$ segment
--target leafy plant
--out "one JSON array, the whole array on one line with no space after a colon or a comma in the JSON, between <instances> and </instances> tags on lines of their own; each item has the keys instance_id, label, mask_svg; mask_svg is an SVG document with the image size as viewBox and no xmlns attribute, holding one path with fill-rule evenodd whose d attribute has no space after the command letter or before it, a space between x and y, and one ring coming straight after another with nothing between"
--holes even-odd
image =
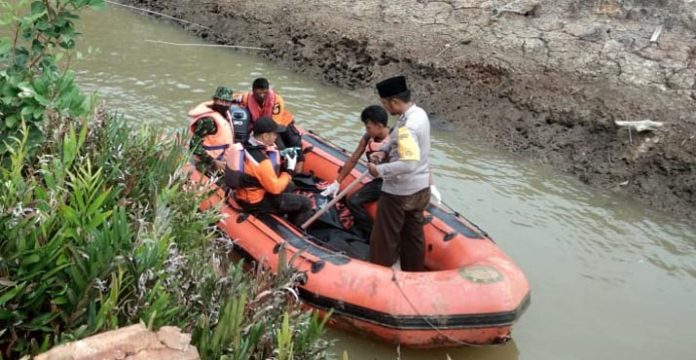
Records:
<instances>
[{"instance_id":1,"label":"leafy plant","mask_svg":"<svg viewBox=\"0 0 696 360\"><path fill-rule=\"evenodd\" d=\"M196 208L207 194L199 189L191 189L183 168L187 159L177 136L164 143L140 140L161 137L144 127L136 132L120 120L92 121L99 129L78 124L67 127L62 142L51 142L36 162L26 159L26 131L10 141L11 167L0 170L0 197L5 205L0 213L0 328L5 330L0 336L0 349L6 358L38 353L55 344L140 321L155 329L163 325L176 325L194 333L194 340L203 358L243 359L276 356L299 359L327 358L329 342L321 338L327 320L320 321L318 315L301 311L293 293L300 276L282 259L281 271L275 275L261 268L246 272L243 263L229 263L232 241L218 233L214 225L220 219L216 211L200 212ZM121 162L138 164L137 170L97 165L109 163L115 159L102 156L116 140L124 138ZM39 164L34 170L25 166L30 162Z\"/></svg>"},{"instance_id":2,"label":"leafy plant","mask_svg":"<svg viewBox=\"0 0 696 360\"><path fill-rule=\"evenodd\" d=\"M0 1L0 25L14 25L14 36L0 39L0 282L0 358L17 358L42 352L54 345L141 321L154 329L171 324L193 332L193 339L203 358L256 359L281 356L285 359L321 359L331 357L327 350L330 343L321 337L327 320L301 310L293 292L300 275L282 259L281 270L277 276L259 267L248 273L242 264L229 263L232 241L215 230L220 214L213 209L202 213L197 207L208 194L188 181L185 169L190 155L184 149L185 136L158 133L147 127L134 128L81 93L69 68L76 36L75 25L80 10L101 5L103 0L37 1Z\"/></svg>"},{"instance_id":3,"label":"leafy plant","mask_svg":"<svg viewBox=\"0 0 696 360\"><path fill-rule=\"evenodd\" d=\"M282 324L279 330L279 333L277 337L277 344L278 360L290 360L294 358L293 352L292 331L289 323L288 314L284 312Z\"/></svg>"},{"instance_id":4,"label":"leafy plant","mask_svg":"<svg viewBox=\"0 0 696 360\"><path fill-rule=\"evenodd\" d=\"M31 152L44 141L46 136L45 127L47 120L57 121L66 117L75 118L83 116L91 110L92 105L90 97L84 96L75 82L75 73L69 69L73 54L69 50L73 49L78 35L75 26L79 11L88 7L99 8L104 6L104 0L32 1L20 0L18 1L0 1L0 26L11 26L14 30L11 36L0 37L0 119L0 137L7 138L18 134L23 122L28 130L27 151ZM5 144L0 144L0 159L9 150ZM63 58L67 58L67 66L60 68L58 64Z\"/></svg>"},{"instance_id":5,"label":"leafy plant","mask_svg":"<svg viewBox=\"0 0 696 360\"><path fill-rule=\"evenodd\" d=\"M277 276L261 268L256 268L254 274L244 270L244 263L232 264L225 279L227 286L222 293L227 298L221 308L219 318L215 319L202 315L193 333L193 342L197 344L202 359L224 359L237 360L253 358L258 359L276 358L280 360L303 359L326 359L331 357L327 350L331 343L323 338L328 317L321 321L317 313L303 312L291 292L296 284L297 277L291 272L282 273Z\"/></svg>"}]
</instances>

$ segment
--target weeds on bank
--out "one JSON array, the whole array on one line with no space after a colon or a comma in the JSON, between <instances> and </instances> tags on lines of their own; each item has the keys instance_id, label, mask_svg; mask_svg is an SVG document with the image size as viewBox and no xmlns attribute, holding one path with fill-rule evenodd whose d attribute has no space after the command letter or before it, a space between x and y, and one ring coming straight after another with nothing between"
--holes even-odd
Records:
<instances>
[{"instance_id":1,"label":"weeds on bank","mask_svg":"<svg viewBox=\"0 0 696 360\"><path fill-rule=\"evenodd\" d=\"M258 359L271 357L281 359L328 359L328 342L322 339L325 323L315 315L301 311L293 293L299 276L288 266L276 276L260 268L249 274L241 264L228 263L232 242L215 231L218 213L197 211L205 192L190 185L183 167L188 158L182 136L160 134L146 127L133 128L120 117L94 108L94 98L81 94L68 67L57 66L61 57L68 60L77 35L74 26L81 8L103 4L98 0L29 1L0 1L0 24L15 26L14 36L0 38L0 233L0 358L13 358L40 353L57 344L141 321L155 329L164 325L175 325L193 333L193 341L204 359Z\"/></svg>"},{"instance_id":2,"label":"weeds on bank","mask_svg":"<svg viewBox=\"0 0 696 360\"><path fill-rule=\"evenodd\" d=\"M277 276L258 268L252 274L244 270L242 264L229 263L232 241L217 235L214 225L218 219L215 211L203 213L196 209L205 194L191 188L182 169L186 156L180 136L164 140L146 128L134 131L121 120L98 114L102 119L91 123L100 126L69 125L61 141L49 141L36 159L26 158L26 130L8 146L11 166L0 170L0 326L0 351L7 358L44 351L56 344L140 321L155 329L163 325L176 325L193 332L193 341L199 348L202 359L246 359L251 358L308 359L327 358L328 341L321 339L325 324L317 315L301 311L293 296L299 275L287 266Z\"/></svg>"}]
</instances>

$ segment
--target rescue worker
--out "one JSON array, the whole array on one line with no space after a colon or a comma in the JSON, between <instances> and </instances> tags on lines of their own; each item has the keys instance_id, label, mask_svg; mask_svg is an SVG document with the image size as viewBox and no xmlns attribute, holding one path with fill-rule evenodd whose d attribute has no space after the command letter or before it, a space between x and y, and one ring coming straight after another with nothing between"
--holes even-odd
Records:
<instances>
[{"instance_id":1,"label":"rescue worker","mask_svg":"<svg viewBox=\"0 0 696 360\"><path fill-rule=\"evenodd\" d=\"M216 90L212 100L201 103L188 113L190 118L189 123L189 130L191 137L188 147L192 150L201 170L208 169L219 170L221 171L225 169L225 157L229 148L233 142L234 136L230 121L231 117L229 111L230 107L233 102L232 91L229 87L220 86Z\"/></svg>"},{"instance_id":2,"label":"rescue worker","mask_svg":"<svg viewBox=\"0 0 696 360\"><path fill-rule=\"evenodd\" d=\"M341 169L336 180L323 191L320 195L327 196L334 196L340 191L340 185L345 178L353 169L358 162L361 156L365 154L369 162L371 154L379 150L389 139L388 115L383 107L377 105L373 105L365 108L362 112L360 117L365 127L365 133L362 137L357 147L351 156L345 163ZM358 234L367 239L369 239L373 224L372 220L364 208L366 204L377 201L381 192L382 182L382 178L375 178L361 188L347 199L346 203L352 214L354 219L354 228Z\"/></svg>"},{"instance_id":3,"label":"rescue worker","mask_svg":"<svg viewBox=\"0 0 696 360\"><path fill-rule=\"evenodd\" d=\"M288 126L293 120L293 115L286 109L283 98L272 89L270 89L270 85L268 80L264 78L256 78L252 84L252 91L244 94L237 98L241 106L247 108L251 116L251 126L259 119L264 116L270 117L277 123L282 126Z\"/></svg>"},{"instance_id":4,"label":"rescue worker","mask_svg":"<svg viewBox=\"0 0 696 360\"><path fill-rule=\"evenodd\" d=\"M382 189L378 203L378 210L370 240L370 261L385 266L392 266L399 258L403 271L424 271L425 252L424 247L424 212L430 201L430 185L431 179L429 166L430 144L430 125L427 113L411 101L411 93L403 76L397 76L378 83L377 88L382 105L390 114L399 116L396 124L391 130L388 142L378 151L371 155L371 159L378 162L389 159L387 163L376 164L372 162L367 165L371 175L383 178Z\"/></svg>"},{"instance_id":5,"label":"rescue worker","mask_svg":"<svg viewBox=\"0 0 696 360\"><path fill-rule=\"evenodd\" d=\"M246 108L250 116L249 127L251 128L258 119L264 116L271 117L281 128L277 142L278 149L281 150L292 147L301 148L301 136L298 130L295 126L294 117L288 110L285 105L283 98L271 88L268 80L264 78L256 78L252 84L252 91L248 92L237 98L237 100L242 107ZM303 164L304 158L300 151L300 158L298 159L297 172L301 172Z\"/></svg>"},{"instance_id":6,"label":"rescue worker","mask_svg":"<svg viewBox=\"0 0 696 360\"><path fill-rule=\"evenodd\" d=\"M289 220L298 227L312 216L312 203L308 198L287 192L292 181L290 172L294 171L298 157L290 155L285 159L288 172L280 172L280 157L279 152L275 146L275 142L281 127L269 117L261 117L254 125L250 139L244 146L244 170L245 178L242 183L235 191L235 198L242 208L253 213L262 213L269 212L287 215ZM226 171L226 175L232 171Z\"/></svg>"}]
</instances>

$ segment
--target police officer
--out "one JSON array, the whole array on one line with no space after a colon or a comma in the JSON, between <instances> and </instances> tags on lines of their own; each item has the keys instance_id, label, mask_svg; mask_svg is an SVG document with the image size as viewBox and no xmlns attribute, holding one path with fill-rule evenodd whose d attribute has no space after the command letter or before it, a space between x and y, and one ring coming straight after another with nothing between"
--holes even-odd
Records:
<instances>
[{"instance_id":1,"label":"police officer","mask_svg":"<svg viewBox=\"0 0 696 360\"><path fill-rule=\"evenodd\" d=\"M425 271L424 262L425 258L423 225L424 221L424 212L430 201L430 188L431 182L429 161L430 145L430 122L426 112L412 102L411 93L403 76L397 76L378 83L377 88L382 106L392 115L397 115L398 119L389 136L389 141L370 157L375 161L389 160L377 165L373 161L367 165L372 176L383 179L377 214L370 239L370 261L384 266L392 266L399 258L404 271Z\"/></svg>"}]
</instances>

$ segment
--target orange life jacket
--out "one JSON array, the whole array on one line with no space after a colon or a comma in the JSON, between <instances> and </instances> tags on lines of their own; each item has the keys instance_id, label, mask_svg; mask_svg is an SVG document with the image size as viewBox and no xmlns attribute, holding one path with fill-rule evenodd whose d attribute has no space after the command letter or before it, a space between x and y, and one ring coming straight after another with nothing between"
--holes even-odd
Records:
<instances>
[{"instance_id":1,"label":"orange life jacket","mask_svg":"<svg viewBox=\"0 0 696 360\"><path fill-rule=\"evenodd\" d=\"M243 182L244 178L244 169L245 149L241 143L235 142L231 146L226 153L225 160L226 167L224 175L224 181L229 188L234 189L244 186Z\"/></svg>"},{"instance_id":2,"label":"orange life jacket","mask_svg":"<svg viewBox=\"0 0 696 360\"><path fill-rule=\"evenodd\" d=\"M249 177L254 179L256 184L242 184L235 191L235 198L249 204L256 204L262 201L266 193L279 194L283 192L292 179L288 173L280 173L280 154L275 146L270 147L266 146L253 146L253 145L244 149L243 161L240 165L243 167L237 170Z\"/></svg>"},{"instance_id":3,"label":"orange life jacket","mask_svg":"<svg viewBox=\"0 0 696 360\"><path fill-rule=\"evenodd\" d=\"M377 141L372 137L368 139L367 144L365 149L365 153L367 157L368 161L370 161L370 155L375 152L379 151L380 147L389 142L389 136L388 136L381 140L382 141Z\"/></svg>"},{"instance_id":4,"label":"orange life jacket","mask_svg":"<svg viewBox=\"0 0 696 360\"><path fill-rule=\"evenodd\" d=\"M240 105L248 110L251 116L252 124L261 117L266 116L270 116L278 125L287 126L293 122L293 116L287 109L281 96L272 90L270 90L263 104L258 104L253 96L253 92L248 92L242 95L239 99Z\"/></svg>"},{"instance_id":5,"label":"orange life jacket","mask_svg":"<svg viewBox=\"0 0 696 360\"><path fill-rule=\"evenodd\" d=\"M201 145L208 155L217 160L224 160L227 154L227 151L233 143L234 135L230 122L210 107L214 101L208 101L200 104L193 109L188 113L189 117L189 131L192 136L194 133L194 126L197 121L204 118L213 118L217 129L216 133L205 136L202 140Z\"/></svg>"}]
</instances>

